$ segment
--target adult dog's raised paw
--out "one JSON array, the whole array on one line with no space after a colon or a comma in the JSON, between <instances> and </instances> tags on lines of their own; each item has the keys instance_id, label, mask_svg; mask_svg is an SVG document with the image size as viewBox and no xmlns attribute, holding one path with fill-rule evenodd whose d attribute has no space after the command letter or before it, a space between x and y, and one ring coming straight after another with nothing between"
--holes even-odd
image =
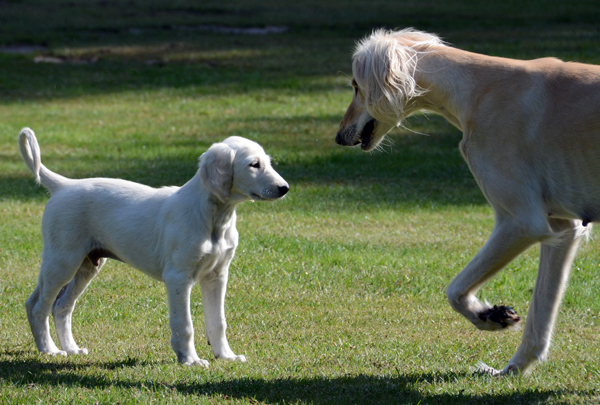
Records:
<instances>
[{"instance_id":1,"label":"adult dog's raised paw","mask_svg":"<svg viewBox=\"0 0 600 405\"><path fill-rule=\"evenodd\" d=\"M488 327L483 329L489 330L512 329L517 329L520 327L521 319L517 314L512 307L495 305L478 314L478 318L485 323Z\"/></svg>"}]
</instances>

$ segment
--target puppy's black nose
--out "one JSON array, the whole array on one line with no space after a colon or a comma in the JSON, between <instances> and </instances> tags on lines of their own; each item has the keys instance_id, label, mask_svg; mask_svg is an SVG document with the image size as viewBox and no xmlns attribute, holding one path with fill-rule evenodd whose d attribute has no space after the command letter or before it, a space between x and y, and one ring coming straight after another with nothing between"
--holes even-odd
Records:
<instances>
[{"instance_id":1,"label":"puppy's black nose","mask_svg":"<svg viewBox=\"0 0 600 405\"><path fill-rule=\"evenodd\" d=\"M278 190L281 196L284 196L289 190L289 186L287 185L283 185L285 186L280 186L279 185Z\"/></svg>"}]
</instances>

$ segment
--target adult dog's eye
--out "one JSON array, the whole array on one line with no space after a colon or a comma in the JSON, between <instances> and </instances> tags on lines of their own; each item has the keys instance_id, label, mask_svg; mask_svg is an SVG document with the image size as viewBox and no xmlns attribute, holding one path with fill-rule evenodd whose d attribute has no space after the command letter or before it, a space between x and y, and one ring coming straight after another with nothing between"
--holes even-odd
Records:
<instances>
[{"instance_id":1,"label":"adult dog's eye","mask_svg":"<svg viewBox=\"0 0 600 405\"><path fill-rule=\"evenodd\" d=\"M250 164L250 167L257 168L255 169L260 169L260 160L259 162L258 160Z\"/></svg>"}]
</instances>

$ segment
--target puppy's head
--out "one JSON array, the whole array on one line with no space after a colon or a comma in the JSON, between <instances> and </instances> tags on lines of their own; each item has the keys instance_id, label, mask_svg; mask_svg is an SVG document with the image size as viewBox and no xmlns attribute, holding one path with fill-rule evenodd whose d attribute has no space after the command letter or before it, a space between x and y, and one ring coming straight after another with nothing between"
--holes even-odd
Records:
<instances>
[{"instance_id":1,"label":"puppy's head","mask_svg":"<svg viewBox=\"0 0 600 405\"><path fill-rule=\"evenodd\" d=\"M270 159L261 146L254 142L241 137L233 136L220 143L213 144L200 158L200 177L204 185L209 191L223 202L241 202L246 200L269 201L281 198L289 191L289 184L272 168Z\"/></svg>"}]
</instances>

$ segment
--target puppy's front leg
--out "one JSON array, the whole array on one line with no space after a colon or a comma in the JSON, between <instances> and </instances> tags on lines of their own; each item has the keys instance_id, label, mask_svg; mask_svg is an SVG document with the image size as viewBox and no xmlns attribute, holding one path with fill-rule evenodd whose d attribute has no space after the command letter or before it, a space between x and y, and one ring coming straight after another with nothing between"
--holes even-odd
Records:
<instances>
[{"instance_id":1,"label":"puppy's front leg","mask_svg":"<svg viewBox=\"0 0 600 405\"><path fill-rule=\"evenodd\" d=\"M228 275L229 261L226 265L216 269L200 279L207 337L216 358L245 362L246 358L242 355L235 355L229 346L226 336L226 331L227 325L224 310L224 305Z\"/></svg>"},{"instance_id":2,"label":"puppy's front leg","mask_svg":"<svg viewBox=\"0 0 600 405\"><path fill-rule=\"evenodd\" d=\"M208 361L199 358L196 351L194 343L194 332L190 309L190 297L193 281L184 275L174 274L169 274L164 280L166 285L168 298L169 310L169 321L172 334L171 341L171 345L177 356L179 362L186 365L193 365L197 364L206 367L209 365Z\"/></svg>"}]
</instances>

